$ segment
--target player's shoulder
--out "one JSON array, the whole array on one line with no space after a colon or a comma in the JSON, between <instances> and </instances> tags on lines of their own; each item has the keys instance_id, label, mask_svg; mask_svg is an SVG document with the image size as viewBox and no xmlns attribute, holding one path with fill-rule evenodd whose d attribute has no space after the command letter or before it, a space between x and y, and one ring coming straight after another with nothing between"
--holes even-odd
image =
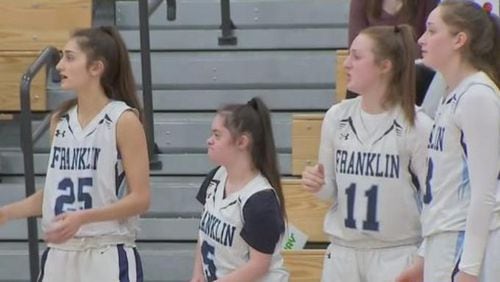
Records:
<instances>
[{"instance_id":1,"label":"player's shoulder","mask_svg":"<svg viewBox=\"0 0 500 282\"><path fill-rule=\"evenodd\" d=\"M483 72L479 72L465 79L465 81L459 85L460 89L457 90L458 100L463 98L468 99L466 98L473 94L475 99L486 99L494 101L500 99L500 92L498 87L488 75Z\"/></svg>"},{"instance_id":2,"label":"player's shoulder","mask_svg":"<svg viewBox=\"0 0 500 282\"><path fill-rule=\"evenodd\" d=\"M139 115L138 111L132 108L124 102L122 101L121 101L114 100L108 103L110 104L106 106L105 110L105 114L109 117L111 121L118 121L123 119L127 120L134 120L134 114L136 117L138 121L139 119Z\"/></svg>"},{"instance_id":3,"label":"player's shoulder","mask_svg":"<svg viewBox=\"0 0 500 282\"><path fill-rule=\"evenodd\" d=\"M416 107L415 112L415 127L431 128L433 123L433 120L424 112L423 108L419 107Z\"/></svg>"},{"instance_id":4,"label":"player's shoulder","mask_svg":"<svg viewBox=\"0 0 500 282\"><path fill-rule=\"evenodd\" d=\"M109 118L111 122L116 122L118 126L118 130L132 130L136 131L142 127L142 125L138 111L130 107L124 103L120 101L114 101L115 105L112 105L110 110L106 114Z\"/></svg>"},{"instance_id":5,"label":"player's shoulder","mask_svg":"<svg viewBox=\"0 0 500 282\"><path fill-rule=\"evenodd\" d=\"M355 98L349 99L345 99L331 106L325 115L325 120L340 120L344 119L349 116L351 116L353 112L357 110L359 108L360 98L361 100L360 96Z\"/></svg>"},{"instance_id":6,"label":"player's shoulder","mask_svg":"<svg viewBox=\"0 0 500 282\"><path fill-rule=\"evenodd\" d=\"M239 197L241 202L244 203L251 197L257 193L258 193L265 190L273 190L272 186L269 182L263 175L259 173L255 178L250 181L247 185L240 193L240 197Z\"/></svg>"}]
</instances>

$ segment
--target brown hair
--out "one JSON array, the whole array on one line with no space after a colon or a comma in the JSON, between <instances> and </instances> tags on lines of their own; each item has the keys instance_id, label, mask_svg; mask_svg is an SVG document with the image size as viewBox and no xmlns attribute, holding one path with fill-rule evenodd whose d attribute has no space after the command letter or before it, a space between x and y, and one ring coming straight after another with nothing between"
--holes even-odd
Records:
<instances>
[{"instance_id":1,"label":"brown hair","mask_svg":"<svg viewBox=\"0 0 500 282\"><path fill-rule=\"evenodd\" d=\"M260 98L255 97L245 104L231 104L223 106L218 112L224 119L225 126L230 132L233 137L237 137L243 134L249 134L251 138L251 147L250 151L254 166L258 169L263 176L268 180L275 190L279 200L282 216L286 218L285 204L284 199L278 166L276 150L271 123L270 113L267 107Z\"/></svg>"},{"instance_id":2,"label":"brown hair","mask_svg":"<svg viewBox=\"0 0 500 282\"><path fill-rule=\"evenodd\" d=\"M476 3L471 1L455 0L446 0L439 5L442 19L445 24L450 27L452 33L464 32L467 34L468 40L461 50L461 53L464 59L475 68L484 72L495 82L497 86L500 86L500 30L498 17L485 11L481 6Z\"/></svg>"},{"instance_id":3,"label":"brown hair","mask_svg":"<svg viewBox=\"0 0 500 282\"><path fill-rule=\"evenodd\" d=\"M87 65L99 60L103 62L104 66L104 72L100 79L100 83L104 91L106 96L110 99L122 101L139 112L139 117L142 122L142 109L136 94L136 86L132 71L127 49L123 40L114 26L106 27L88 28L76 30L71 37L75 39L79 47L87 56ZM63 103L56 111L59 118L77 103L76 98Z\"/></svg>"},{"instance_id":4,"label":"brown hair","mask_svg":"<svg viewBox=\"0 0 500 282\"><path fill-rule=\"evenodd\" d=\"M365 29L360 33L371 38L374 43L373 54L374 52L376 62L380 63L384 60L388 60L392 63L391 76L389 80L387 97L385 103L391 106L397 105L401 105L406 118L411 125L414 125L415 117L415 100L416 93L415 62L416 56L415 39L412 26L405 24L390 27L388 26L376 26Z\"/></svg>"},{"instance_id":5,"label":"brown hair","mask_svg":"<svg viewBox=\"0 0 500 282\"><path fill-rule=\"evenodd\" d=\"M412 24L414 23L416 15L415 12L418 7L418 1L414 0L402 0L402 6L397 14L405 23ZM380 19L382 14L383 6L383 0L366 0L366 14L367 18L372 19Z\"/></svg>"}]
</instances>

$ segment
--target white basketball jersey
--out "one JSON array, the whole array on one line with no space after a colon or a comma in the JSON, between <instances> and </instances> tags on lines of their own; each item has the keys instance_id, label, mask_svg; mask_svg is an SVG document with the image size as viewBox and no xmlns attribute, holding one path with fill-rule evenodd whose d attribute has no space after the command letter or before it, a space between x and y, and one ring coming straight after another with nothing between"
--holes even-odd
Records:
<instances>
[{"instance_id":1,"label":"white basketball jersey","mask_svg":"<svg viewBox=\"0 0 500 282\"><path fill-rule=\"evenodd\" d=\"M429 169L426 182L427 182L424 199L425 204L422 215L423 232L424 236L450 231L465 231L468 210L471 194L470 180L467 162L467 147L462 130L457 122L456 110L463 96L468 93L470 87L480 85L484 88L484 92L498 95L499 90L484 73L480 72L467 78L451 93L442 101L437 110L428 146L429 150ZM496 196L496 201L491 229L500 227L500 155L497 167L498 176ZM496 102L500 111L500 98Z\"/></svg>"},{"instance_id":2,"label":"white basketball jersey","mask_svg":"<svg viewBox=\"0 0 500 282\"><path fill-rule=\"evenodd\" d=\"M329 197L334 199L334 204L327 214L324 225L325 232L330 235L335 244L358 248L372 248L416 244L421 240L419 183L425 178L425 160L426 156L425 139L430 130L431 120L421 112L417 111L416 126L412 127L405 119L403 111L399 107L378 116L377 125L367 126L366 117L362 118L361 97L354 99L347 100L333 106L327 113L323 122L322 137L319 160L325 167L326 184L331 188L322 188L330 191Z\"/></svg>"},{"instance_id":3,"label":"white basketball jersey","mask_svg":"<svg viewBox=\"0 0 500 282\"><path fill-rule=\"evenodd\" d=\"M107 206L119 200L126 192L125 175L117 147L116 132L117 121L123 112L130 109L124 102L112 101L103 108L85 128L81 129L77 116L77 105L69 110L58 122L53 138L49 159L44 191L42 229L46 231L50 227L54 217L61 213ZM91 223L81 226L75 237L101 236L105 235L135 237L137 229L137 217L133 217L126 220L116 220Z\"/></svg>"},{"instance_id":4,"label":"white basketball jersey","mask_svg":"<svg viewBox=\"0 0 500 282\"><path fill-rule=\"evenodd\" d=\"M199 242L201 246L202 260L205 278L209 281L213 281L224 276L229 274L248 262L250 255L250 247L240 235L244 224L243 217L243 208L247 200L255 193L268 189L273 189L265 177L259 174L252 180L241 190L231 194L224 198L224 188L227 177L227 173L225 167L220 167L215 174L207 188L204 208L199 227ZM288 274L283 266L283 259L280 253L281 244L278 243L274 252L268 274L259 281L272 282L277 282L288 281Z\"/></svg>"}]
</instances>

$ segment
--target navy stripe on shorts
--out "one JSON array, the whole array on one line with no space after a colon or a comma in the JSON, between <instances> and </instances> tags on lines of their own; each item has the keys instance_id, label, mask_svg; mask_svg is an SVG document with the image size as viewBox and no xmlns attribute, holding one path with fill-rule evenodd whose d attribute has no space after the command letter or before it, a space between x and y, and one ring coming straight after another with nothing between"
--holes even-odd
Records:
<instances>
[{"instance_id":1,"label":"navy stripe on shorts","mask_svg":"<svg viewBox=\"0 0 500 282\"><path fill-rule=\"evenodd\" d=\"M42 282L44 277L44 271L48 254L50 248L45 248L47 249L43 252L41 260L41 268L39 277L37 281L40 282Z\"/></svg>"},{"instance_id":2,"label":"navy stripe on shorts","mask_svg":"<svg viewBox=\"0 0 500 282\"><path fill-rule=\"evenodd\" d=\"M130 282L129 278L128 269L128 260L126 252L123 244L118 244L120 245L117 245L119 264L119 281L122 282Z\"/></svg>"}]
</instances>

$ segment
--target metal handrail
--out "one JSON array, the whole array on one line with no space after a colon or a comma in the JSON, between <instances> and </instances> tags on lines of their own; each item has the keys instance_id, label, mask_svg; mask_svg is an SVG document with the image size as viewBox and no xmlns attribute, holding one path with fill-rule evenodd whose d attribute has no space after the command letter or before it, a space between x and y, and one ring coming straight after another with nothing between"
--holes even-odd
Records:
<instances>
[{"instance_id":1,"label":"metal handrail","mask_svg":"<svg viewBox=\"0 0 500 282\"><path fill-rule=\"evenodd\" d=\"M139 24L140 30L141 62L142 84L145 129L148 143L148 151L150 159L150 168L153 169L158 170L162 168L162 163L158 160L157 153L159 153L158 147L155 143L154 130L152 89L151 68L151 58L149 18L159 6L162 1L152 0L139 0ZM167 20L174 20L176 15L176 0L167 0Z\"/></svg>"},{"instance_id":2,"label":"metal handrail","mask_svg":"<svg viewBox=\"0 0 500 282\"><path fill-rule=\"evenodd\" d=\"M47 130L49 128L50 124L51 115L49 114L47 115L46 115L42 121L38 126L38 127L33 130L32 138L33 142L33 144L36 144Z\"/></svg>"},{"instance_id":3,"label":"metal handrail","mask_svg":"<svg viewBox=\"0 0 500 282\"><path fill-rule=\"evenodd\" d=\"M151 67L150 44L149 17L148 1L144 0L139 0L139 20L140 34L141 56L142 86L143 96L144 118L145 130L147 138L148 150L150 161L150 168L153 169L158 170L162 168L162 163L157 158L158 148L155 144L154 131L154 126L152 100L152 88Z\"/></svg>"},{"instance_id":4,"label":"metal handrail","mask_svg":"<svg viewBox=\"0 0 500 282\"><path fill-rule=\"evenodd\" d=\"M172 21L176 19L176 0L166 0L167 6L167 20Z\"/></svg>"},{"instance_id":5,"label":"metal handrail","mask_svg":"<svg viewBox=\"0 0 500 282\"><path fill-rule=\"evenodd\" d=\"M21 145L23 154L26 190L26 198L35 193L35 189L33 149L33 141L31 121L32 120L30 95L31 83L42 67L46 66L47 73L50 73L50 68L54 68L60 58L59 51L53 47L47 47L29 67L23 75L21 79L20 91L21 109ZM39 260L38 237L37 224L36 217L31 217L27 219L28 223L29 260L30 266L30 278L32 282L36 281L39 271ZM58 80L56 71L52 71L52 80Z\"/></svg>"},{"instance_id":6,"label":"metal handrail","mask_svg":"<svg viewBox=\"0 0 500 282\"><path fill-rule=\"evenodd\" d=\"M237 39L234 35L234 34L233 30L237 28L236 27L231 19L230 12L230 0L221 0L221 25L220 27L222 31L222 35L218 40L219 45L236 45L237 43Z\"/></svg>"}]
</instances>

